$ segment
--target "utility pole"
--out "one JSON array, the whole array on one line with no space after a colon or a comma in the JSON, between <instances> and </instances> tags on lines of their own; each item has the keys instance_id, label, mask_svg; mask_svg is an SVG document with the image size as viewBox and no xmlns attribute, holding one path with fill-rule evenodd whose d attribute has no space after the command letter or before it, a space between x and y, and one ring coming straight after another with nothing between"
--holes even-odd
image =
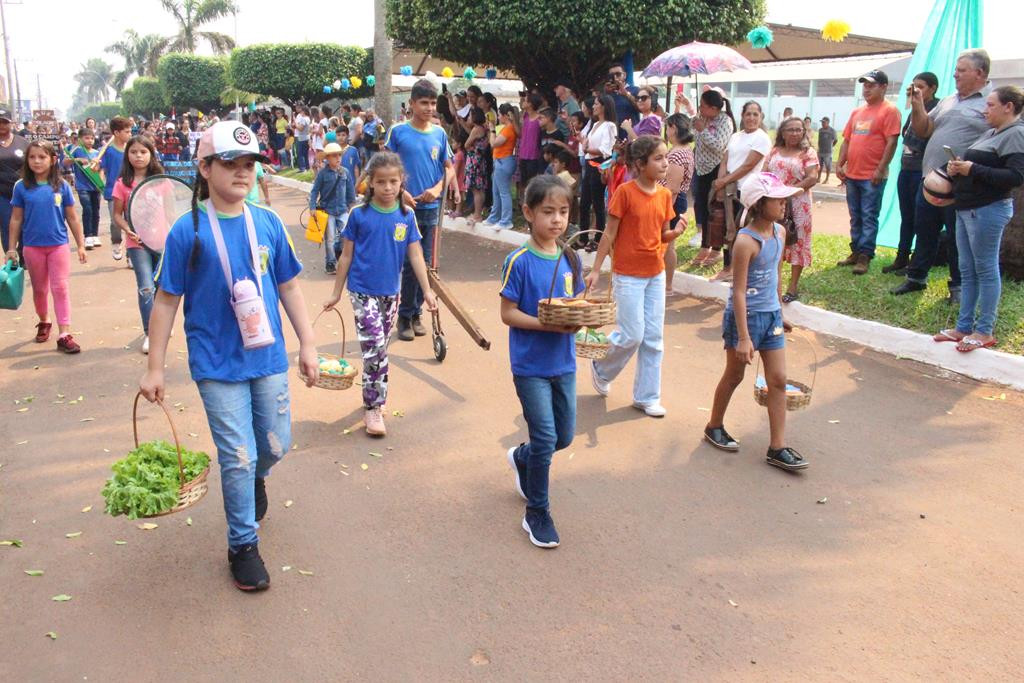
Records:
<instances>
[{"instance_id":1,"label":"utility pole","mask_svg":"<svg viewBox=\"0 0 1024 683\"><path fill-rule=\"evenodd\" d=\"M17 68L17 58L14 61L14 72L16 95L17 100L13 105L15 111L18 116L19 120L23 120L21 113L21 104L20 81Z\"/></svg>"},{"instance_id":2,"label":"utility pole","mask_svg":"<svg viewBox=\"0 0 1024 683\"><path fill-rule=\"evenodd\" d=\"M6 28L6 20L4 8L4 0L0 0L0 28L2 28L4 51L6 67L6 98L9 106L14 103L11 102L12 89L12 75L8 36Z\"/></svg>"},{"instance_id":3,"label":"utility pole","mask_svg":"<svg viewBox=\"0 0 1024 683\"><path fill-rule=\"evenodd\" d=\"M38 101L39 109L45 109L43 102L42 96L40 76L37 71L37 97Z\"/></svg>"},{"instance_id":4,"label":"utility pole","mask_svg":"<svg viewBox=\"0 0 1024 683\"><path fill-rule=\"evenodd\" d=\"M393 122L392 73L393 44L386 31L386 0L374 0L374 40L375 104L375 111L386 127L390 127Z\"/></svg>"}]
</instances>

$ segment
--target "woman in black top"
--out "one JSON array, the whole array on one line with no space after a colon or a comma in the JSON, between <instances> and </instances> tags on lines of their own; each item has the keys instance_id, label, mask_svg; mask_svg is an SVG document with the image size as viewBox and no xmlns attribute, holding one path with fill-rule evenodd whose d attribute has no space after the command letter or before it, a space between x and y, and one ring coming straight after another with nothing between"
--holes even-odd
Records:
<instances>
[{"instance_id":1,"label":"woman in black top","mask_svg":"<svg viewBox=\"0 0 1024 683\"><path fill-rule=\"evenodd\" d=\"M955 330L944 330L934 337L940 341L957 341L957 350L964 352L994 346L997 342L993 334L1001 288L999 257L1002 234L1013 213L1011 190L1024 184L1024 122L1019 118L1024 107L1024 91L1015 86L1004 86L994 90L987 98L985 116L991 128L965 152L963 160L951 160L947 166L948 173L953 180L957 219L956 234L962 280L961 307Z\"/></svg>"},{"instance_id":2,"label":"woman in black top","mask_svg":"<svg viewBox=\"0 0 1024 683\"><path fill-rule=\"evenodd\" d=\"M0 108L0 243L2 243L2 250L5 254L14 245L8 245L10 219L12 210L11 203L14 185L20 179L20 171L24 163L24 156L30 141L13 133L11 115L8 110Z\"/></svg>"}]
</instances>

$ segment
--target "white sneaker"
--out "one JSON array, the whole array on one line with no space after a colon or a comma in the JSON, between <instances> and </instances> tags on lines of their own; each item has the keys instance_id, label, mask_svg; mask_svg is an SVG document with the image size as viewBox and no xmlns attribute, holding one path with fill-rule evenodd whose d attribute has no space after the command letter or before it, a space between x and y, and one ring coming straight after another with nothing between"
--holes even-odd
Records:
<instances>
[{"instance_id":1,"label":"white sneaker","mask_svg":"<svg viewBox=\"0 0 1024 683\"><path fill-rule=\"evenodd\" d=\"M85 237L84 242L84 246L86 250L92 250L94 246L93 239L92 237Z\"/></svg>"},{"instance_id":2,"label":"white sneaker","mask_svg":"<svg viewBox=\"0 0 1024 683\"><path fill-rule=\"evenodd\" d=\"M596 363L592 360L591 367L591 374L592 384L596 392L603 397L607 397L610 389L610 383L599 378L596 368Z\"/></svg>"},{"instance_id":3,"label":"white sneaker","mask_svg":"<svg viewBox=\"0 0 1024 683\"><path fill-rule=\"evenodd\" d=\"M122 245L118 244L113 245L111 254L114 260L121 260L123 257L123 252Z\"/></svg>"},{"instance_id":4,"label":"white sneaker","mask_svg":"<svg viewBox=\"0 0 1024 683\"><path fill-rule=\"evenodd\" d=\"M149 338L147 334L144 339L141 349L143 354L148 355L149 351Z\"/></svg>"},{"instance_id":5,"label":"white sneaker","mask_svg":"<svg viewBox=\"0 0 1024 683\"><path fill-rule=\"evenodd\" d=\"M102 246L101 238L99 236L95 236L92 238L93 242L93 246L96 247Z\"/></svg>"},{"instance_id":6,"label":"white sneaker","mask_svg":"<svg viewBox=\"0 0 1024 683\"><path fill-rule=\"evenodd\" d=\"M688 247L697 247L701 246L702 237L701 233L702 232L698 230L688 243Z\"/></svg>"},{"instance_id":7,"label":"white sneaker","mask_svg":"<svg viewBox=\"0 0 1024 683\"><path fill-rule=\"evenodd\" d=\"M647 404L647 405L634 402L633 407L644 412L648 416L658 418L664 417L668 411L659 403Z\"/></svg>"}]
</instances>

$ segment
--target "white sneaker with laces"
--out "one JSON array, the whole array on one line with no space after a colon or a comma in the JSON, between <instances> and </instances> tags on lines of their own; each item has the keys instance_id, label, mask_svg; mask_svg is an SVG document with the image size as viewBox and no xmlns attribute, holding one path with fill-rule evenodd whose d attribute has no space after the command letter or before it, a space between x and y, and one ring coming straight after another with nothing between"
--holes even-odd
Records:
<instances>
[{"instance_id":1,"label":"white sneaker with laces","mask_svg":"<svg viewBox=\"0 0 1024 683\"><path fill-rule=\"evenodd\" d=\"M122 260L124 253L123 255L122 245L118 244L113 245L111 254L114 260Z\"/></svg>"},{"instance_id":2,"label":"white sneaker with laces","mask_svg":"<svg viewBox=\"0 0 1024 683\"><path fill-rule=\"evenodd\" d=\"M374 436L383 436L387 433L381 409L379 406L365 410L364 417L364 422L367 434Z\"/></svg>"},{"instance_id":3,"label":"white sneaker with laces","mask_svg":"<svg viewBox=\"0 0 1024 683\"><path fill-rule=\"evenodd\" d=\"M633 407L644 412L648 416L658 418L664 417L667 412L663 405L659 403L645 404L647 405L634 402Z\"/></svg>"},{"instance_id":4,"label":"white sneaker with laces","mask_svg":"<svg viewBox=\"0 0 1024 683\"><path fill-rule=\"evenodd\" d=\"M698 247L701 245L702 237L701 232L697 231L693 237L692 237L688 243L688 247Z\"/></svg>"},{"instance_id":5,"label":"white sneaker with laces","mask_svg":"<svg viewBox=\"0 0 1024 683\"><path fill-rule=\"evenodd\" d=\"M596 363L592 360L591 367L591 374L592 384L596 392L603 397L607 397L610 389L610 383L601 379L598 374L596 368Z\"/></svg>"},{"instance_id":6,"label":"white sneaker with laces","mask_svg":"<svg viewBox=\"0 0 1024 683\"><path fill-rule=\"evenodd\" d=\"M149 351L149 343L150 345L148 334L144 339L141 349L142 353L148 355Z\"/></svg>"},{"instance_id":7,"label":"white sneaker with laces","mask_svg":"<svg viewBox=\"0 0 1024 683\"><path fill-rule=\"evenodd\" d=\"M95 236L92 238L93 242L93 246L96 247L102 246L101 238L99 236Z\"/></svg>"}]
</instances>

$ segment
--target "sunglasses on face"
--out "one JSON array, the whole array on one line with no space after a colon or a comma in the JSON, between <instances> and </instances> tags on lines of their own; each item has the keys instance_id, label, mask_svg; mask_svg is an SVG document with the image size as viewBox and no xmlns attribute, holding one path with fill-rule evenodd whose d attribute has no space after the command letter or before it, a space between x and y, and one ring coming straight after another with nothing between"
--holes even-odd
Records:
<instances>
[{"instance_id":1,"label":"sunglasses on face","mask_svg":"<svg viewBox=\"0 0 1024 683\"><path fill-rule=\"evenodd\" d=\"M640 95L635 98L635 99L639 101L645 101L650 99L651 98L647 95Z\"/></svg>"}]
</instances>

